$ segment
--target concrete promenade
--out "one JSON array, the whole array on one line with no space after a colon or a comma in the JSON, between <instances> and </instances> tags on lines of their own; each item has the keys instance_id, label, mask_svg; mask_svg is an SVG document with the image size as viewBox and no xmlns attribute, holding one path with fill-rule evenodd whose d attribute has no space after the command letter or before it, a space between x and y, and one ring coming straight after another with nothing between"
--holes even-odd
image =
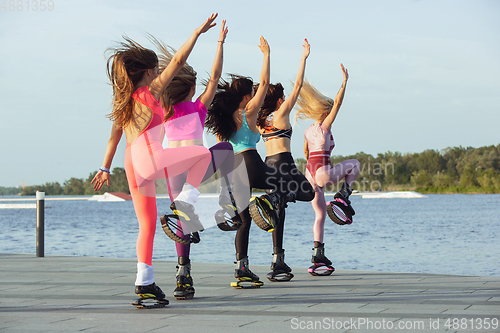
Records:
<instances>
[{"instance_id":1,"label":"concrete promenade","mask_svg":"<svg viewBox=\"0 0 500 333\"><path fill-rule=\"evenodd\" d=\"M196 293L194 300L176 301L172 295L175 284L175 262L154 260L156 282L167 295L170 305L163 309L139 310L129 304L135 297L133 287L137 262L133 259L50 256L38 259L34 255L0 254L0 332L204 332L288 332L312 330L342 332L500 332L500 277L480 277L339 270L329 277L314 277L307 273L306 267L293 268L294 280L284 283L270 283L265 277L270 267L252 265L252 269L266 284L260 289L237 290L229 286L233 280L234 264L192 263Z\"/></svg>"}]
</instances>

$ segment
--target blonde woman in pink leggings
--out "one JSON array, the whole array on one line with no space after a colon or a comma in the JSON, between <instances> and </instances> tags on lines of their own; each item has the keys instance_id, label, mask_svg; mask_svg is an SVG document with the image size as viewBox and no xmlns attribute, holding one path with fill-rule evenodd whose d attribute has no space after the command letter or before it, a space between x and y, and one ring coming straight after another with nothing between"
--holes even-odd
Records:
<instances>
[{"instance_id":1,"label":"blonde woman in pink leggings","mask_svg":"<svg viewBox=\"0 0 500 333\"><path fill-rule=\"evenodd\" d=\"M327 206L324 193L324 188L335 184L344 179L343 187L335 196L341 199L348 204L348 209L354 214L353 210L348 199L352 192L351 186L359 174L360 164L356 159L347 160L333 166L331 164L330 155L335 145L331 131L331 127L338 113L344 97L348 76L347 69L341 64L344 80L335 100L328 98L315 89L308 81L304 83L297 102L299 108L296 117L314 119L315 123L305 130L305 139L304 152L307 160L306 177L315 190L315 197L311 202L315 215L315 219L313 228L314 248L312 259L313 266L308 271L314 275L330 275L334 269L331 262L324 254L324 245L323 240ZM317 274L316 269L324 273Z\"/></svg>"},{"instance_id":2,"label":"blonde woman in pink leggings","mask_svg":"<svg viewBox=\"0 0 500 333\"><path fill-rule=\"evenodd\" d=\"M118 144L124 131L126 136L127 144L124 164L131 195L139 224L139 233L136 246L138 262L135 292L143 299L148 298L159 300L159 306L164 306L168 303L163 292L155 283L152 263L153 245L157 219L155 180L175 176L187 171L186 181L181 192L170 208L182 213L185 218L184 222L195 232L200 224L193 205L199 194L197 189L205 174L211 159L211 155L208 149L202 146L194 146L163 149L162 144L164 136L163 120L165 111L160 102L160 96L186 61L200 35L206 32L215 25L216 14L212 14L189 38L179 49L170 63L160 74L158 67L158 58L155 52L145 48L128 38L115 49L111 49L113 53L108 60L108 75L113 87L113 110L108 117L114 122L106 150L103 165L92 181L95 191L99 190L105 182L109 187L109 170Z\"/></svg>"}]
</instances>

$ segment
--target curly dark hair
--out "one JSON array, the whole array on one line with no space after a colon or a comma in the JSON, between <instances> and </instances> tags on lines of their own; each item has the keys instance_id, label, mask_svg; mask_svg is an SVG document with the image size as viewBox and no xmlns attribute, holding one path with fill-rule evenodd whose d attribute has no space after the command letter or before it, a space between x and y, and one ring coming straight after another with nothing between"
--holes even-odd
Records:
<instances>
[{"instance_id":1,"label":"curly dark hair","mask_svg":"<svg viewBox=\"0 0 500 333\"><path fill-rule=\"evenodd\" d=\"M205 125L208 132L216 135L221 139L227 142L236 130L237 127L232 115L238 108L240 103L246 95L251 94L254 86L251 78L230 74L231 83L228 82L222 79L218 85L216 93L212 102L208 110Z\"/></svg>"},{"instance_id":2,"label":"curly dark hair","mask_svg":"<svg viewBox=\"0 0 500 333\"><path fill-rule=\"evenodd\" d=\"M277 103L279 99L284 97L284 89L280 82L276 84L270 84L264 101L262 106L258 113L257 124L258 127L263 128L267 126L267 119L270 114L276 111Z\"/></svg>"}]
</instances>

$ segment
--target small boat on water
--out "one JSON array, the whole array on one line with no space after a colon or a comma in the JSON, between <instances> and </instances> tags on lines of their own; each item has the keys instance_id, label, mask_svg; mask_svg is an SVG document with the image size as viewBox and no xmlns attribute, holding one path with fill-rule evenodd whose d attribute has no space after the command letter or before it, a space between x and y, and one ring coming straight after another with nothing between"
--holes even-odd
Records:
<instances>
[{"instance_id":1,"label":"small boat on water","mask_svg":"<svg viewBox=\"0 0 500 333\"><path fill-rule=\"evenodd\" d=\"M425 196L417 192L411 191L394 191L390 192L360 192L355 195L359 195L364 199L404 199L421 198L425 198Z\"/></svg>"},{"instance_id":2,"label":"small boat on water","mask_svg":"<svg viewBox=\"0 0 500 333\"><path fill-rule=\"evenodd\" d=\"M89 201L108 202L120 202L125 201L132 200L131 196L125 193L121 192L107 192L102 195L95 195L88 199Z\"/></svg>"}]
</instances>

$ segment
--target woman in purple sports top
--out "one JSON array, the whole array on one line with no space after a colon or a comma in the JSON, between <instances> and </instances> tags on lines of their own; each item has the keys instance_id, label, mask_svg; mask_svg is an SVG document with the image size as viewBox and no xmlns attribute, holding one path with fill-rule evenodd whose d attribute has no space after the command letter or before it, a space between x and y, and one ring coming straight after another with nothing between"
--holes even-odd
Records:
<instances>
[{"instance_id":1,"label":"woman in purple sports top","mask_svg":"<svg viewBox=\"0 0 500 333\"><path fill-rule=\"evenodd\" d=\"M213 100L222 71L223 59L223 46L228 30L223 19L220 31L215 58L212 67L211 76L207 83L204 91L193 103L192 100L196 92L196 78L197 74L191 66L185 63L162 94L162 100L165 111L165 134L168 140L168 148L174 148L192 146L203 146L203 133L207 110ZM217 170L221 170L221 189L218 203L224 208L228 209L228 215L235 216L237 212L236 207L232 206L229 196L231 189L231 184L225 182L231 180L234 166L234 155L232 145L228 142L220 142L209 149L212 155L211 162L203 178L202 183L210 178ZM191 299L195 292L193 285L189 255L190 251L190 244L181 244L176 242L176 246L178 258L178 268L176 276L176 288L174 292L175 299ZM174 201L181 192L186 181L187 175L187 171L176 176L168 178L167 183L168 190L171 201ZM157 46L162 50L160 57L160 67L167 68L174 54L168 50L166 46L161 44ZM185 236L181 230L177 230L177 235L182 238L188 238L189 230Z\"/></svg>"}]
</instances>

